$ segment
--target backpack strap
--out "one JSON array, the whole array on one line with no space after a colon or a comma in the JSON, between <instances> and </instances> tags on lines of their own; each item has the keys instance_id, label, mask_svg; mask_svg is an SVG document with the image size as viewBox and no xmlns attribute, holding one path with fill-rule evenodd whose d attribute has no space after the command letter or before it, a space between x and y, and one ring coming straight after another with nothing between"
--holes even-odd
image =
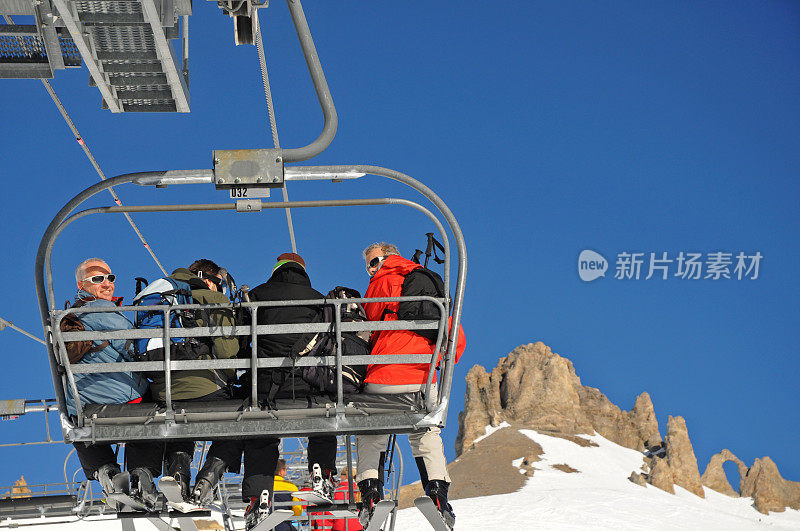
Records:
<instances>
[{"instance_id":1,"label":"backpack strap","mask_svg":"<svg viewBox=\"0 0 800 531\"><path fill-rule=\"evenodd\" d=\"M284 370L277 368L273 368L270 372L269 379L270 377L270 388L267 394L266 403L268 409L278 409L275 400L277 394L281 389L285 383L287 374Z\"/></svg>"},{"instance_id":2,"label":"backpack strap","mask_svg":"<svg viewBox=\"0 0 800 531\"><path fill-rule=\"evenodd\" d=\"M77 343L84 344L91 344L92 346L83 353L74 358L69 360L72 363L77 362L86 354L98 352L110 345L110 340L103 340L99 345L94 345L94 341L90 340L86 340ZM74 304L70 305L69 301L65 301L65 310L72 308L79 308L96 299L96 297L78 299ZM69 314L61 321L65 324L65 320L79 324L81 328L78 330L85 330L82 323L77 315L73 314ZM76 342L67 342L71 344Z\"/></svg>"},{"instance_id":3,"label":"backpack strap","mask_svg":"<svg viewBox=\"0 0 800 531\"><path fill-rule=\"evenodd\" d=\"M98 345L94 346L87 351L87 353L93 353L98 352L104 349L108 346L110 345L110 344L109 340L104 340L103 342Z\"/></svg>"},{"instance_id":4,"label":"backpack strap","mask_svg":"<svg viewBox=\"0 0 800 531\"><path fill-rule=\"evenodd\" d=\"M301 356L308 354L321 339L320 335L321 333L308 332L300 335L289 350L289 356L294 360ZM315 324L325 322L324 314L324 310L320 309L308 323Z\"/></svg>"},{"instance_id":5,"label":"backpack strap","mask_svg":"<svg viewBox=\"0 0 800 531\"><path fill-rule=\"evenodd\" d=\"M104 349L111 344L109 340L105 340L98 345L94 345L94 342L92 341L93 346L85 353L93 353L98 352ZM73 308L79 308L83 306L89 302L96 300L96 297L86 298L86 299L82 298L74 303Z\"/></svg>"}]
</instances>

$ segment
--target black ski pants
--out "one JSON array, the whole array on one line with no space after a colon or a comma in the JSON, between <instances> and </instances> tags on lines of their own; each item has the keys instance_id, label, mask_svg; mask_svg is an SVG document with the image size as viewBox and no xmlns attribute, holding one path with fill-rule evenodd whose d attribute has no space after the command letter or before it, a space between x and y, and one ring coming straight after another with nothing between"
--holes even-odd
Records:
<instances>
[{"instance_id":1,"label":"black ski pants","mask_svg":"<svg viewBox=\"0 0 800 531\"><path fill-rule=\"evenodd\" d=\"M171 458L180 452L186 453L191 459L194 454L195 440L170 440L166 442L150 441L128 443L126 453L129 471L140 466L149 469L154 477L161 476L164 458L169 462ZM218 457L224 461L228 470L237 472L240 468L241 458L243 450L243 441L216 440L212 442L207 458ZM181 404L189 403L197 401L206 401L229 400L230 396L227 390L220 389L207 395L194 399L173 401L173 408L179 408ZM84 452L88 463L100 462L97 468L106 462L109 454L113 457L113 453L109 447L107 451L98 449L88 452Z\"/></svg>"},{"instance_id":2,"label":"black ski pants","mask_svg":"<svg viewBox=\"0 0 800 531\"><path fill-rule=\"evenodd\" d=\"M336 466L337 440L336 436L330 436L314 436L308 438L308 446L307 450L308 456L308 469L310 473L314 463L318 463L323 471L329 470L334 479L334 484L339 484L335 479L337 473Z\"/></svg>"},{"instance_id":3,"label":"black ski pants","mask_svg":"<svg viewBox=\"0 0 800 531\"><path fill-rule=\"evenodd\" d=\"M247 439L243 441L224 441L223 444L227 451L234 451L235 445L239 444L244 453L244 475L242 485L242 498L244 502L249 502L251 498L260 496L263 490L273 491L274 477L279 456L279 439L274 437L265 437L256 439ZM313 436L308 438L308 469L310 473L314 463L318 463L323 470L329 470L334 478L337 472L335 463L337 448L336 436ZM218 454L221 459L226 459Z\"/></svg>"},{"instance_id":4,"label":"black ski pants","mask_svg":"<svg viewBox=\"0 0 800 531\"><path fill-rule=\"evenodd\" d=\"M110 444L104 444L104 443L88 445L84 443L75 443L73 444L87 479L90 480L96 479L95 474L99 468L106 464L112 464L117 463L117 457Z\"/></svg>"},{"instance_id":5,"label":"black ski pants","mask_svg":"<svg viewBox=\"0 0 800 531\"><path fill-rule=\"evenodd\" d=\"M105 464L117 464L117 457L111 445L106 443L87 445L83 443L73 443L86 476L90 480L95 479L95 472ZM162 445L146 442L131 442L126 444L126 456L129 471L140 467L148 468L156 475L160 474L163 449Z\"/></svg>"},{"instance_id":6,"label":"black ski pants","mask_svg":"<svg viewBox=\"0 0 800 531\"><path fill-rule=\"evenodd\" d=\"M172 440L162 444L167 461L169 461L170 457L180 452L187 453L192 460L194 454L195 440ZM181 404L194 402L227 400L231 398L229 392L225 389L219 389L209 394L195 399L173 401L173 409L179 409ZM230 470L238 470L239 466L239 459L237 456L234 465L233 461L233 457L223 458L223 459ZM222 441L213 441L207 459L211 456L211 451L217 445ZM224 455L233 455L229 452ZM160 464L159 466L159 476L160 474Z\"/></svg>"},{"instance_id":7,"label":"black ski pants","mask_svg":"<svg viewBox=\"0 0 800 531\"><path fill-rule=\"evenodd\" d=\"M264 489L273 492L274 476L279 456L279 439L274 437L265 437L256 439L247 439L243 441L230 441L234 442L240 442L244 455L244 474L242 484L242 500L247 503L252 498L259 497Z\"/></svg>"}]
</instances>

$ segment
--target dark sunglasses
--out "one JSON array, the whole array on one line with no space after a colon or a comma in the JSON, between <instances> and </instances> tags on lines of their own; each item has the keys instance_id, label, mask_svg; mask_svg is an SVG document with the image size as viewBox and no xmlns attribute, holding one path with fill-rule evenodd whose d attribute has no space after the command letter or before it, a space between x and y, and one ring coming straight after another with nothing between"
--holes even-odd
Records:
<instances>
[{"instance_id":1,"label":"dark sunglasses","mask_svg":"<svg viewBox=\"0 0 800 531\"><path fill-rule=\"evenodd\" d=\"M106 275L96 275L83 279L83 282L89 282L93 284L102 284L106 278L109 282L114 283L117 275L111 274Z\"/></svg>"}]
</instances>

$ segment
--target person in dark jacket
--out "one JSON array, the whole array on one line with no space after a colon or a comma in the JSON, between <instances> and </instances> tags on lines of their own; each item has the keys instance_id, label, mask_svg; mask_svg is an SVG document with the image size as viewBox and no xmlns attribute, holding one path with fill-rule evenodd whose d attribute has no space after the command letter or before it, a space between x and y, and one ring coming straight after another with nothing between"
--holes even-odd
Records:
<instances>
[{"instance_id":1,"label":"person in dark jacket","mask_svg":"<svg viewBox=\"0 0 800 531\"><path fill-rule=\"evenodd\" d=\"M115 373L95 373L73 374L81 404L120 404L141 402L148 388L148 381L138 374L130 372ZM73 307L94 308L106 308L119 306L123 298L114 296L116 278L108 264L100 258L90 258L83 261L76 269L75 276L78 289ZM75 443L74 447L88 480L97 479L101 484L105 493L109 494L116 491L111 479L121 471L116 456L110 444L104 443L95 444ZM94 345L75 363L108 363L133 361L132 342L124 340L108 340ZM134 326L123 314L117 312L77 313L79 320L86 331L104 331L129 329ZM161 454L159 448L144 442L132 442L127 445L128 468L138 474L154 461L160 463ZM66 391L67 409L70 414L77 414L74 397L68 385Z\"/></svg>"},{"instance_id":2,"label":"person in dark jacket","mask_svg":"<svg viewBox=\"0 0 800 531\"><path fill-rule=\"evenodd\" d=\"M248 439L244 445L244 460L245 470L242 485L242 499L250 504L246 513L246 521L253 525L260 517L257 510L259 497L264 490L273 491L273 476L278 460L278 438L266 437L259 439ZM311 287L311 283L302 257L294 253L283 253L278 257L269 280L248 292L251 302L291 300L324 299L323 295ZM317 490L332 499L335 491L335 476L336 436L311 436L308 442L308 465L310 473L315 462L322 468L323 480ZM300 392L308 392L308 388L299 377L280 369L260 369L258 375L259 401L270 403L276 398L297 396ZM322 306L295 306L269 307L258 308L257 321L258 325L310 323L321 318ZM289 355L300 337L299 334L260 335L257 341L257 352L259 357L283 357Z\"/></svg>"}]
</instances>

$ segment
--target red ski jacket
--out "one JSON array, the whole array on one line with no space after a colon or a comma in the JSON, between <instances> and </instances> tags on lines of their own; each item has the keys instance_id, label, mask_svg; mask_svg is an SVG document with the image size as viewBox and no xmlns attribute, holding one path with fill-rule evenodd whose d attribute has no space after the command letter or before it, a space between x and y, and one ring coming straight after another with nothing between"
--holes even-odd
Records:
<instances>
[{"instance_id":1,"label":"red ski jacket","mask_svg":"<svg viewBox=\"0 0 800 531\"><path fill-rule=\"evenodd\" d=\"M337 519L331 521L331 529L334 531L362 531L363 528L359 522L358 518L350 518L348 519ZM340 482L335 492L335 500L347 504L349 495L348 482L345 480ZM356 501L360 501L359 491L358 487L353 481L354 496L356 497Z\"/></svg>"},{"instance_id":2,"label":"red ski jacket","mask_svg":"<svg viewBox=\"0 0 800 531\"><path fill-rule=\"evenodd\" d=\"M364 298L391 297L398 297L402 295L402 285L405 277L410 271L423 267L396 254L387 257L370 281ZM373 332L370 341L372 355L432 354L434 347L433 343L417 333L406 330L386 330ZM394 385L423 384L427 382L429 363L405 364L369 365L365 380L366 383ZM363 304L367 318L372 321L397 320L399 301L369 303ZM456 354L457 362L466 346L464 330L459 325ZM435 374L432 382L436 382Z\"/></svg>"}]
</instances>

